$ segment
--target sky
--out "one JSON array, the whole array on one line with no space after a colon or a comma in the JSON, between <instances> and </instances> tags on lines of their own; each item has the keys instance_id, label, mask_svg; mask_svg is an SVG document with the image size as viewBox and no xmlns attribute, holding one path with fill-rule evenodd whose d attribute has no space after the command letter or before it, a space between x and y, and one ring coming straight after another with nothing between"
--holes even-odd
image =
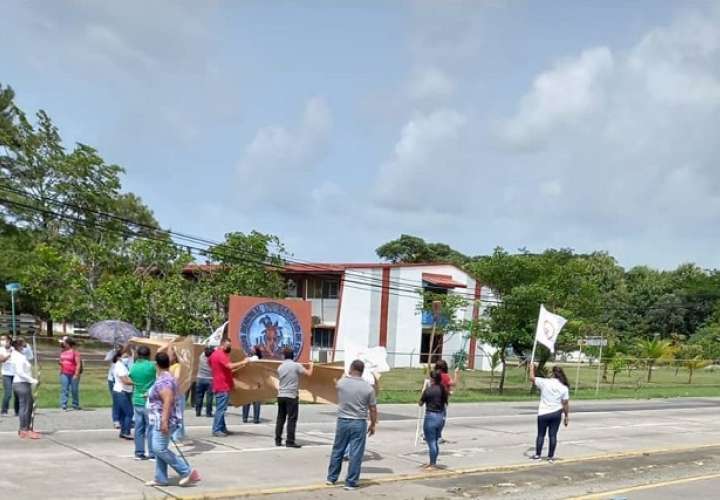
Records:
<instances>
[{"instance_id":1,"label":"sky","mask_svg":"<svg viewBox=\"0 0 720 500\"><path fill-rule=\"evenodd\" d=\"M78 141L95 146L106 160L124 167L123 187L143 197L163 227L216 240L228 232L256 230L277 235L297 260L329 262L376 261L375 248L404 233L447 244L469 255L487 254L498 246L514 249L572 248L580 252L606 250L626 266L645 264L666 269L691 261L708 268L720 267L720 161L720 3L707 1L611 0L602 2L552 1L241 1L4 1L0 22L0 81L15 88L18 104L28 112L47 110L69 146Z\"/></svg>"}]
</instances>

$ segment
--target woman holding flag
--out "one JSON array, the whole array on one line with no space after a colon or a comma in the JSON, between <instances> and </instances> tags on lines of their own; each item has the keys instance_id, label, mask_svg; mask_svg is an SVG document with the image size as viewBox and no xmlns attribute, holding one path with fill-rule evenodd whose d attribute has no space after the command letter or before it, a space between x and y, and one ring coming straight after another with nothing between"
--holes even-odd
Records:
<instances>
[{"instance_id":1,"label":"woman holding flag","mask_svg":"<svg viewBox=\"0 0 720 500\"><path fill-rule=\"evenodd\" d=\"M545 437L549 430L549 443L548 462L554 463L554 456L556 448L558 431L564 414L564 424L567 428L569 421L569 385L565 374L561 367L555 365L552 369L552 378L535 377L535 365L531 363L529 376L531 381L540 391L540 401L537 420L537 432L535 452L531 459L540 460Z\"/></svg>"},{"instance_id":2,"label":"woman holding flag","mask_svg":"<svg viewBox=\"0 0 720 500\"><path fill-rule=\"evenodd\" d=\"M533 349L529 366L529 379L540 391L540 401L537 420L538 434L537 432L535 453L532 457L533 460L540 460L545 437L549 430L549 445L548 462L553 463L557 440L557 435L562 419L563 412L565 417L564 423L567 427L569 420L569 383L563 370L558 366L552 367L552 378L536 377L534 361L537 344L543 344L551 353L555 353L555 344L560 332L567 320L561 316L548 312L541 303Z\"/></svg>"}]
</instances>

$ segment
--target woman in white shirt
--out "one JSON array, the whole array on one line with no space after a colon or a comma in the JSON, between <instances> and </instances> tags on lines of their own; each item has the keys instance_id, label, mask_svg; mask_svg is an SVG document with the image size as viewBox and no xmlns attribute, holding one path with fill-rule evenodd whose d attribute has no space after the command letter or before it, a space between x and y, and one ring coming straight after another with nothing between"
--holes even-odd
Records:
<instances>
[{"instance_id":1,"label":"woman in white shirt","mask_svg":"<svg viewBox=\"0 0 720 500\"><path fill-rule=\"evenodd\" d=\"M535 377L535 365L530 365L530 380L540 391L540 401L537 420L538 433L537 431L535 455L531 459L540 460L546 433L549 431L549 444L548 461L553 463L557 442L557 434L564 414L564 424L567 428L569 421L569 384L563 370L558 366L552 367L552 378Z\"/></svg>"},{"instance_id":2,"label":"woman in white shirt","mask_svg":"<svg viewBox=\"0 0 720 500\"><path fill-rule=\"evenodd\" d=\"M19 436L23 439L39 439L40 435L31 429L33 404L32 385L39 383L32 375L32 369L30 363L22 353L26 344L23 338L17 338L13 343L13 349L9 360L13 367L14 374L13 381L13 389L15 396L19 401Z\"/></svg>"},{"instance_id":3,"label":"woman in white shirt","mask_svg":"<svg viewBox=\"0 0 720 500\"><path fill-rule=\"evenodd\" d=\"M11 399L13 400L15 417L19 415L19 402L17 398L13 398L13 387L12 385L14 372L12 363L10 361L10 356L13 350L11 338L5 335L0 335L0 361L3 384L3 388L2 407L0 411L0 415L5 416L8 414L9 406Z\"/></svg>"},{"instance_id":4,"label":"woman in white shirt","mask_svg":"<svg viewBox=\"0 0 720 500\"><path fill-rule=\"evenodd\" d=\"M133 440L131 432L131 428L134 411L131 398L133 391L133 383L129 376L129 372L125 358L128 354L125 348L119 347L116 351L113 357L113 367L112 372L114 380L113 391L113 400L117 409L120 426L120 439Z\"/></svg>"}]
</instances>

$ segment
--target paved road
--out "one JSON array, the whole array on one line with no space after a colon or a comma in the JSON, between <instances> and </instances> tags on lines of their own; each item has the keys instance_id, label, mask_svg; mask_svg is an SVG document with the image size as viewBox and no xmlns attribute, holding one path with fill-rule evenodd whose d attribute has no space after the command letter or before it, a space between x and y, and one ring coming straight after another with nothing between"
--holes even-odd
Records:
<instances>
[{"instance_id":1,"label":"paved road","mask_svg":"<svg viewBox=\"0 0 720 500\"><path fill-rule=\"evenodd\" d=\"M466 498L476 496L530 498L564 498L631 487L646 482L720 474L720 399L697 398L672 400L579 402L574 405L570 428L561 430L558 453L564 460L555 465L530 463L527 458L534 438L534 403L455 404L451 407L446 434L449 443L441 448L441 461L448 469L429 481L419 474L418 466L426 460L426 448L413 446L417 408L411 405L383 405L377 435L369 440L362 476L370 485L362 489L363 496L394 498ZM322 487L334 429L332 406L302 405L298 438L305 446L301 451L273 447L274 406L265 406L262 424L241 424L237 410L231 413L228 424L239 433L223 440L210 436L208 419L191 416L188 423L191 446L183 449L191 462L203 474L204 482L190 489L171 486L161 490L142 486L152 475L152 464L132 460L132 447L116 437L116 431L109 428L109 410L71 412L43 411L37 418L37 428L47 433L39 442L18 441L14 431L17 421L11 418L0 419L0 452L13 459L5 461L0 490L11 498L111 498L216 497L266 492L289 498L357 497L358 493ZM689 483L676 483L666 488L691 488L693 498L703 498L703 489L718 486L714 477ZM636 450L682 450L644 455ZM632 494L660 496L658 491L638 490ZM650 498L623 494L629 498Z\"/></svg>"}]
</instances>

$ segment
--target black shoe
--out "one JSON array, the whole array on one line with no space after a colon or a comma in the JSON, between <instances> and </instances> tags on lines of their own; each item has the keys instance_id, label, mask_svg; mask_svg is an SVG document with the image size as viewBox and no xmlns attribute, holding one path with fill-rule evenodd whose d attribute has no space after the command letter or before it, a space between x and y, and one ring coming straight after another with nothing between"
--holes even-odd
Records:
<instances>
[{"instance_id":1,"label":"black shoe","mask_svg":"<svg viewBox=\"0 0 720 500\"><path fill-rule=\"evenodd\" d=\"M296 443L286 443L286 447L289 448L300 448L303 446Z\"/></svg>"},{"instance_id":2,"label":"black shoe","mask_svg":"<svg viewBox=\"0 0 720 500\"><path fill-rule=\"evenodd\" d=\"M276 440L275 443L275 445L279 447L280 446L282 446L282 441L280 440Z\"/></svg>"},{"instance_id":3,"label":"black shoe","mask_svg":"<svg viewBox=\"0 0 720 500\"><path fill-rule=\"evenodd\" d=\"M213 418L213 414L206 414L206 417L209 418ZM198 416L200 416L199 414Z\"/></svg>"},{"instance_id":4,"label":"black shoe","mask_svg":"<svg viewBox=\"0 0 720 500\"><path fill-rule=\"evenodd\" d=\"M248 423L248 420L247 419L243 419L242 423L243 422L244 423Z\"/></svg>"},{"instance_id":5,"label":"black shoe","mask_svg":"<svg viewBox=\"0 0 720 500\"><path fill-rule=\"evenodd\" d=\"M201 413L200 412L196 412L196 417L201 417Z\"/></svg>"}]
</instances>

